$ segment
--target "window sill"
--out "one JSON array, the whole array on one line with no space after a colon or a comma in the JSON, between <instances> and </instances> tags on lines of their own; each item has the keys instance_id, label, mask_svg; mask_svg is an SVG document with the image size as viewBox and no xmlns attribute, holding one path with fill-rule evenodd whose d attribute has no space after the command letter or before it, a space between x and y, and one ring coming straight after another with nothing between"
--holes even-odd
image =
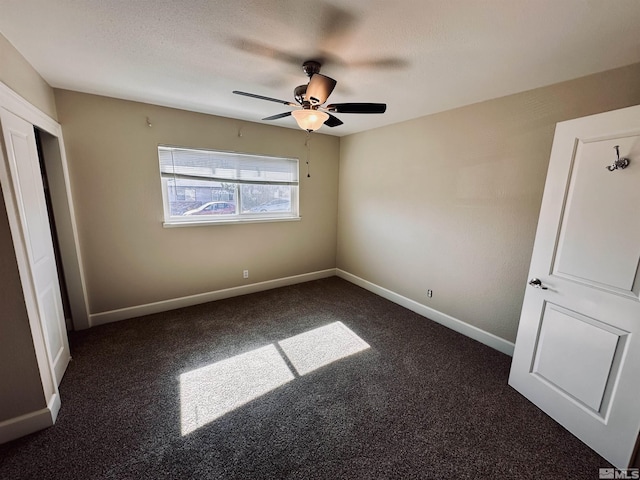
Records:
<instances>
[{"instance_id":1,"label":"window sill","mask_svg":"<svg viewBox=\"0 0 640 480\"><path fill-rule=\"evenodd\" d=\"M299 217L280 217L258 218L228 219L230 220L202 221L189 221L163 222L163 227L166 228L187 227L202 226L234 225L242 224L259 223L284 222L291 222L300 221L302 217L298 216Z\"/></svg>"}]
</instances>

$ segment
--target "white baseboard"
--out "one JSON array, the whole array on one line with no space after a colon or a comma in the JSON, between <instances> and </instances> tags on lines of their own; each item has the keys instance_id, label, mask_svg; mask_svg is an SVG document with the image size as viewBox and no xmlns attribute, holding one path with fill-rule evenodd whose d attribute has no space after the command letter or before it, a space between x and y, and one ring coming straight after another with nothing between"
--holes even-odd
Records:
<instances>
[{"instance_id":1,"label":"white baseboard","mask_svg":"<svg viewBox=\"0 0 640 480\"><path fill-rule=\"evenodd\" d=\"M246 285L188 296L93 314L89 318L91 327L118 321L195 305L305 282L330 277L335 275L406 308L425 317L508 355L513 356L514 344L497 336L382 287L340 269L329 269Z\"/></svg>"},{"instance_id":2,"label":"white baseboard","mask_svg":"<svg viewBox=\"0 0 640 480\"><path fill-rule=\"evenodd\" d=\"M47 407L39 410L0 422L0 444L5 443L18 438L52 426L55 422L61 405L59 394L56 393L52 395Z\"/></svg>"},{"instance_id":3,"label":"white baseboard","mask_svg":"<svg viewBox=\"0 0 640 480\"><path fill-rule=\"evenodd\" d=\"M90 314L89 319L90 327L118 321L162 312L209 302L272 289L310 281L330 277L336 275L336 269L330 269L261 282L225 289L151 303L93 314Z\"/></svg>"},{"instance_id":4,"label":"white baseboard","mask_svg":"<svg viewBox=\"0 0 640 480\"><path fill-rule=\"evenodd\" d=\"M513 357L514 344L502 338L478 328L460 320L419 303L401 295L356 276L340 269L336 269L337 276L391 301L427 318L443 325L455 331L482 343L501 352Z\"/></svg>"}]
</instances>

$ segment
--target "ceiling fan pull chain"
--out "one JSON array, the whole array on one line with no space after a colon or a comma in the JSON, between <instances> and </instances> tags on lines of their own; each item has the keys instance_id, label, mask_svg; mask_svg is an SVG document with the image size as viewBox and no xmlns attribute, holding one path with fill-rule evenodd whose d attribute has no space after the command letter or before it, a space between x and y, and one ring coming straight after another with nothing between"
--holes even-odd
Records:
<instances>
[{"instance_id":1,"label":"ceiling fan pull chain","mask_svg":"<svg viewBox=\"0 0 640 480\"><path fill-rule=\"evenodd\" d=\"M307 158L306 162L307 168L307 178L310 178L310 161L311 153L310 146L311 136L311 132L307 130L306 135L305 145L307 149Z\"/></svg>"}]
</instances>

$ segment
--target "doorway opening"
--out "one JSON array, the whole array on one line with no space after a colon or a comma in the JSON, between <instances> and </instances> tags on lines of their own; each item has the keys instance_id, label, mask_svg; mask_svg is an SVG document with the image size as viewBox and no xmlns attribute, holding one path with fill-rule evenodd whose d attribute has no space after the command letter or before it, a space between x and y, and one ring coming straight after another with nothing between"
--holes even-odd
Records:
<instances>
[{"instance_id":1,"label":"doorway opening","mask_svg":"<svg viewBox=\"0 0 640 480\"><path fill-rule=\"evenodd\" d=\"M57 272L66 327L67 330L73 330L73 325L71 309L67 284L65 277L57 225L56 224L56 218L48 172L52 167L52 161L47 167L47 152L51 155L52 148L59 152L58 138L36 127L34 127L35 136L41 175L50 227Z\"/></svg>"}]
</instances>

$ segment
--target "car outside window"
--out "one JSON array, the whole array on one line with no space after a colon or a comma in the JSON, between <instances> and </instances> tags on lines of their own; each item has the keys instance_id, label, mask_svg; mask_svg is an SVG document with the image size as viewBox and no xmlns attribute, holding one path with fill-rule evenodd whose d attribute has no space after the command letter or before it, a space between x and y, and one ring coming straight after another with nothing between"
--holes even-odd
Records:
<instances>
[{"instance_id":1,"label":"car outside window","mask_svg":"<svg viewBox=\"0 0 640 480\"><path fill-rule=\"evenodd\" d=\"M294 159L218 151L166 146L158 146L158 152L164 208L164 222L166 226L197 224L285 220L299 219L298 204L298 160Z\"/></svg>"}]
</instances>

